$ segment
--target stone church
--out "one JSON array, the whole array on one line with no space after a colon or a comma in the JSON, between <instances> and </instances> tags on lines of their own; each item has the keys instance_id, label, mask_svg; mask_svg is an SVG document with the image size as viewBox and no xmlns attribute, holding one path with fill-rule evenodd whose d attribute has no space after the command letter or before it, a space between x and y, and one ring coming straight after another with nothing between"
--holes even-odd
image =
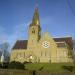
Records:
<instances>
[{"instance_id":1,"label":"stone church","mask_svg":"<svg viewBox=\"0 0 75 75\"><path fill-rule=\"evenodd\" d=\"M39 18L38 8L36 6L35 10L31 24L29 25L28 34L28 40L17 40L14 46L13 46L10 58L10 62L14 61L21 62L30 62L37 63L35 62L40 63L58 63L69 62L73 62L73 58L72 53L73 48L72 45L73 47L72 42L72 37L67 37L57 38L53 38L47 33L49 32L44 33L43 37L42 35L41 37L41 30Z\"/></svg>"}]
</instances>

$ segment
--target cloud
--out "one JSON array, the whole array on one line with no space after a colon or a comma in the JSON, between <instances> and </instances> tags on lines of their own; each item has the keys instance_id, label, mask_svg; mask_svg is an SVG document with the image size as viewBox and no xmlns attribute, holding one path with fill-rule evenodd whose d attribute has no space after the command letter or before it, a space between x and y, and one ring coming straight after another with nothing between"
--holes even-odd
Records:
<instances>
[{"instance_id":1,"label":"cloud","mask_svg":"<svg viewBox=\"0 0 75 75\"><path fill-rule=\"evenodd\" d=\"M10 49L11 49L17 40L21 40L25 39L23 40L27 39L28 31L28 25L31 23L29 22L27 23L25 23L14 26L13 29L12 34L8 37L8 41L10 45Z\"/></svg>"},{"instance_id":2,"label":"cloud","mask_svg":"<svg viewBox=\"0 0 75 75\"><path fill-rule=\"evenodd\" d=\"M14 25L13 30L12 28L12 32L13 33L9 34L5 32L6 29L5 28L0 26L0 44L6 42L8 42L10 47L9 49L12 49L13 46L17 40L20 40L25 39L23 40L27 39L28 31L28 25L31 23L29 22L27 23L20 24L18 25Z\"/></svg>"}]
</instances>

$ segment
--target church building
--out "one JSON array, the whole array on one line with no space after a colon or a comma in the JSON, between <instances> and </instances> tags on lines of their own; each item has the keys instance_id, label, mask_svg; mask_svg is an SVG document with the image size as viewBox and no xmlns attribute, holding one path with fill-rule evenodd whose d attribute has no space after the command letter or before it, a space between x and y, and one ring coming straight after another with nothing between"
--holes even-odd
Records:
<instances>
[{"instance_id":1,"label":"church building","mask_svg":"<svg viewBox=\"0 0 75 75\"><path fill-rule=\"evenodd\" d=\"M23 62L41 63L61 63L65 62L65 63L69 62L73 62L72 49L73 51L72 38L73 37L67 37L57 38L53 38L47 33L49 32L44 33L43 37L42 35L41 37L41 30L39 16L38 9L36 6L35 10L31 24L29 25L28 34L28 40L17 40L15 44L12 49L10 58L10 62L15 61L24 63Z\"/></svg>"}]
</instances>

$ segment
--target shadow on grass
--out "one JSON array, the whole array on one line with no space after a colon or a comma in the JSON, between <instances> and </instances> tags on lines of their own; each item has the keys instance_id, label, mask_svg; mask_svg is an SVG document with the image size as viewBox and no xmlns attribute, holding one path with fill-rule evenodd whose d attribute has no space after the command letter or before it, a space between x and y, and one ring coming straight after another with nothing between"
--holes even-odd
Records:
<instances>
[{"instance_id":1,"label":"shadow on grass","mask_svg":"<svg viewBox=\"0 0 75 75\"><path fill-rule=\"evenodd\" d=\"M43 70L44 67L42 67L38 70L40 71Z\"/></svg>"},{"instance_id":2,"label":"shadow on grass","mask_svg":"<svg viewBox=\"0 0 75 75\"><path fill-rule=\"evenodd\" d=\"M12 61L14 62L9 63L8 68L9 69L20 69L24 70L25 68L25 67L23 63Z\"/></svg>"},{"instance_id":3,"label":"shadow on grass","mask_svg":"<svg viewBox=\"0 0 75 75\"><path fill-rule=\"evenodd\" d=\"M62 67L64 70L72 72L74 70L74 66L67 66L63 65Z\"/></svg>"}]
</instances>

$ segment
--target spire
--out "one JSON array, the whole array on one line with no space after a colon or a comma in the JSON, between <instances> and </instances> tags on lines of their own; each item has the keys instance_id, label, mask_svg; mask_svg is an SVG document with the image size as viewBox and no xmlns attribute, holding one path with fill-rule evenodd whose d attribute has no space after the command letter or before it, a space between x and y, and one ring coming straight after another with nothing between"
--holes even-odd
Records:
<instances>
[{"instance_id":1,"label":"spire","mask_svg":"<svg viewBox=\"0 0 75 75\"><path fill-rule=\"evenodd\" d=\"M38 8L37 6L35 9L35 11L33 17L32 24L35 25L40 25L39 17Z\"/></svg>"},{"instance_id":2,"label":"spire","mask_svg":"<svg viewBox=\"0 0 75 75\"><path fill-rule=\"evenodd\" d=\"M46 38L50 37L48 32L46 31L44 35L45 39Z\"/></svg>"}]
</instances>

